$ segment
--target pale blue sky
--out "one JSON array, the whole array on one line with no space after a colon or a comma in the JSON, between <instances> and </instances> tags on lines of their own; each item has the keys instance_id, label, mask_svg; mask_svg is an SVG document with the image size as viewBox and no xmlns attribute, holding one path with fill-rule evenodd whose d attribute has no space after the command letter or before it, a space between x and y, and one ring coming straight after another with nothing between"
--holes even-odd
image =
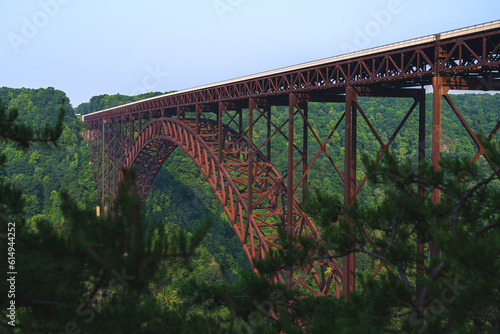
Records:
<instances>
[{"instance_id":1,"label":"pale blue sky","mask_svg":"<svg viewBox=\"0 0 500 334\"><path fill-rule=\"evenodd\" d=\"M129 95L145 91L166 91L183 89L259 72L342 54L349 50L363 49L500 19L500 0L469 1L457 0L390 0L378 1L356 0L345 1L323 0L195 0L173 1L168 0L120 1L90 0L0 0L0 86L36 88L50 86L67 92L73 106L87 101L94 95L119 93Z\"/></svg>"}]
</instances>

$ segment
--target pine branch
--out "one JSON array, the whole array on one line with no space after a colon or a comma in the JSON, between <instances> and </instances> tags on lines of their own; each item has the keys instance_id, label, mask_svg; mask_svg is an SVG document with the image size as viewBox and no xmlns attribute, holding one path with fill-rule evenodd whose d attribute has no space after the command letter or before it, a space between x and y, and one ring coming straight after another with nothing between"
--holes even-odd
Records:
<instances>
[{"instance_id":1,"label":"pine branch","mask_svg":"<svg viewBox=\"0 0 500 334\"><path fill-rule=\"evenodd\" d=\"M65 100L63 99L56 124L52 126L47 122L43 128L33 128L27 125L16 122L19 114L18 109L13 109L6 113L6 107L0 102L0 136L3 141L8 142L14 142L24 149L28 149L33 143L39 143L44 144L51 143L55 144L62 134L65 111L64 106Z\"/></svg>"},{"instance_id":2,"label":"pine branch","mask_svg":"<svg viewBox=\"0 0 500 334\"><path fill-rule=\"evenodd\" d=\"M486 226L477 231L473 236L476 238L482 234L483 233L498 226L500 226L500 220L497 221Z\"/></svg>"},{"instance_id":3,"label":"pine branch","mask_svg":"<svg viewBox=\"0 0 500 334\"><path fill-rule=\"evenodd\" d=\"M105 272L103 271L100 276L97 282L94 286L92 290L84 303L81 309L81 310L85 310L93 299L98 290L102 284L106 275L105 276Z\"/></svg>"},{"instance_id":4,"label":"pine branch","mask_svg":"<svg viewBox=\"0 0 500 334\"><path fill-rule=\"evenodd\" d=\"M459 202L454 212L453 217L451 223L451 229L454 236L455 234L455 227L458 221L459 215L461 211L466 200L470 198L478 189L485 185L489 184L495 177L500 176L500 169L498 169L493 173L488 177L489 178L483 180L475 185L466 192L459 198Z\"/></svg>"}]
</instances>

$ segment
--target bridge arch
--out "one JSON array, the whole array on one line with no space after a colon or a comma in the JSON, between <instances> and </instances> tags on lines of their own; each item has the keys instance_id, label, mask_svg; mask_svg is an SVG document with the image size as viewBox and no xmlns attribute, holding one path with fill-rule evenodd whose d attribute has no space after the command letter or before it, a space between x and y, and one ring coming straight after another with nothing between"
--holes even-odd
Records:
<instances>
[{"instance_id":1,"label":"bridge arch","mask_svg":"<svg viewBox=\"0 0 500 334\"><path fill-rule=\"evenodd\" d=\"M276 242L278 238L278 226L284 223L285 210L280 205L285 199L287 192L286 185L282 178L262 154L255 157L259 162L255 166L254 192L250 203L245 174L248 168L245 155L248 150L248 142L228 127L224 127L225 136L232 137L234 145L228 150L220 149L216 140L210 140L217 135L217 123L206 120L202 122L200 134L196 132L194 120L162 117L152 120L142 128L131 144L124 157L125 166L135 168L138 172L138 191L141 196L147 196L155 177L163 164L173 151L179 147L186 152L200 170L216 195L230 221L233 229L253 270L255 270L251 259L264 259L271 249L280 247ZM315 260L294 271L292 286L312 295L339 295L339 283L343 274L333 257L329 255L329 259ZM321 242L320 235L311 220L300 210L298 200L294 197L294 232L297 236L313 238ZM275 275L274 281L285 283L288 275L284 270ZM335 285L335 291L328 291L332 285ZM249 213L249 204L254 209ZM223 158L218 158L221 153Z\"/></svg>"}]
</instances>

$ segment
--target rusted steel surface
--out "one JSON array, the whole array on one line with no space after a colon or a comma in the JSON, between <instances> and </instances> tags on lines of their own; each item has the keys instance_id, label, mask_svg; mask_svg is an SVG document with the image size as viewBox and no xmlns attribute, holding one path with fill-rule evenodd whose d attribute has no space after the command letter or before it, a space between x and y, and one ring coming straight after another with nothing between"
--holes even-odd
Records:
<instances>
[{"instance_id":1,"label":"rusted steel surface","mask_svg":"<svg viewBox=\"0 0 500 334\"><path fill-rule=\"evenodd\" d=\"M320 158L325 157L334 172L344 184L344 204L352 205L366 181L366 177L357 179L358 129L364 123L380 145L375 155L377 162L389 148L410 116L418 109L419 123L418 138L419 162L425 160L425 94L424 85L433 85L432 163L439 169L441 142L441 102L446 101L478 147L473 162L486 153L448 93L449 89L471 90L500 90L500 24L496 23L492 29L468 33L447 34L446 40L436 36L388 48L382 47L370 52L360 52L351 57L338 57L332 60L266 74L166 95L86 115L90 156L102 206L106 207L113 197L122 165L134 167L138 172L138 191L145 198L157 173L170 154L179 146L190 156L206 178L224 209L250 263L252 258L263 259L272 248L279 249L277 227L283 226L289 236L311 238L322 244L318 230L300 208L299 201L308 184L308 177ZM321 257L313 255L308 262L288 271L284 269L276 274L275 281L286 284L290 289L297 288L309 295L346 295L356 289L356 258L354 253L344 256L341 270L331 253ZM358 97L384 97L413 98L413 103L388 139L384 140L359 102ZM345 112L333 125L327 137L321 138L309 120L308 102L328 102L345 104ZM273 166L272 143L277 140L287 143L287 170L280 175ZM345 149L343 160L330 154L326 146L334 144L332 139L343 125ZM256 123L263 124L268 137L257 144L253 134ZM423 274L424 245L418 240L416 252L422 256L416 270ZM279 118L271 111L274 106L288 107L288 113ZM379 262L371 277L375 277L383 270L392 270L386 263ZM376 251L376 247L368 231L363 231L369 245ZM487 138L491 141L500 127L500 120ZM432 191L433 202L440 201L439 190ZM295 133L302 133L302 141L295 140ZM431 255L439 256L431 243ZM384 114L388 119L394 115Z\"/></svg>"},{"instance_id":2,"label":"rusted steel surface","mask_svg":"<svg viewBox=\"0 0 500 334\"><path fill-rule=\"evenodd\" d=\"M289 193L283 179L262 154L255 154L252 165L248 163L248 156L255 148L249 148L248 141L229 129L224 129L225 136L236 144L219 150L217 123L204 120L197 122L192 119L159 118L152 121L140 131L125 156L125 166L136 168L139 172L139 193L145 197L151 185L154 175L175 148L179 147L185 151L198 167L212 188L227 215L248 259L263 259L271 248L279 249L280 245L276 243L278 236L278 228L284 219L282 204ZM284 283L288 282L291 288L297 288L311 295L338 295L339 285L342 277L341 270L331 255L325 258L312 260L301 268L288 272L284 269L275 276L276 281ZM315 226L301 210L298 201L294 197L292 214L293 218L289 227L290 233L297 237L312 238L321 244L321 239ZM219 163L219 156L214 152L221 152L222 163ZM321 272L328 272L327 276L320 276ZM201 134L195 133L198 127ZM285 279L288 275L292 279Z\"/></svg>"}]
</instances>

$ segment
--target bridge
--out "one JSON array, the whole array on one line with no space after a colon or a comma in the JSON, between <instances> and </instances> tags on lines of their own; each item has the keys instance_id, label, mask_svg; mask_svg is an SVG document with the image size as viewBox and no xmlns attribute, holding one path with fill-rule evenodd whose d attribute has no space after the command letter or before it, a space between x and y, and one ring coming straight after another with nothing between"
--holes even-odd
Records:
<instances>
[{"instance_id":1,"label":"bridge","mask_svg":"<svg viewBox=\"0 0 500 334\"><path fill-rule=\"evenodd\" d=\"M299 203L318 158L326 156L333 170L343 182L344 205L351 206L366 180L357 181L358 167L356 163L359 123L365 122L380 145L379 160L394 140L411 114L418 114L418 160L425 160L425 87L432 87L432 163L437 167L441 150L441 112L443 101L449 105L476 145L475 162L485 151L453 101L450 90L500 90L500 21L483 24L257 74L175 92L84 115L87 126L90 155L102 207L112 200L122 166L133 167L138 171L138 190L141 196L146 196L160 167L178 146L187 153L203 174L223 207L248 259L263 259L273 249L279 249L278 226L284 227L289 236L308 238L318 244L322 244L320 233L311 220L300 208ZM313 256L291 270L282 269L273 279L292 289L298 289L306 295L339 297L355 290L356 256L352 254L343 257L341 267L332 253ZM383 140L358 101L358 97L391 97L413 99L411 106L388 140ZM342 103L345 107L344 115L334 123L327 138L321 139L310 120L308 106L310 102ZM278 140L287 142L287 170L279 173L273 165L272 146ZM338 158L329 153L328 145L341 145L331 139L340 126L344 127L344 155L341 167ZM254 138L255 126L265 126L267 138ZM373 273L374 278L387 265L381 262ZM500 121L489 134L488 141L494 137L500 126ZM276 106L287 109L288 115L277 115ZM439 201L439 189L433 189L432 200ZM419 244L416 251L423 254L425 245ZM299 130L303 135L300 142L295 139ZM437 252L431 243L431 257ZM391 114L383 113L383 117L392 118ZM367 233L368 242L373 242Z\"/></svg>"}]
</instances>

